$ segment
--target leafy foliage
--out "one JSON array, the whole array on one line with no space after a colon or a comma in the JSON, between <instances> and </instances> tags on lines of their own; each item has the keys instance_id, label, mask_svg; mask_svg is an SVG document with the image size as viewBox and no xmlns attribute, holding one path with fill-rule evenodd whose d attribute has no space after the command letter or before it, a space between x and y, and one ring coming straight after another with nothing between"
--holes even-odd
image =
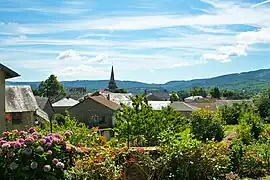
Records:
<instances>
[{"instance_id":1,"label":"leafy foliage","mask_svg":"<svg viewBox=\"0 0 270 180\"><path fill-rule=\"evenodd\" d=\"M256 97L255 96L254 102L256 106L258 109L260 115L263 119L265 121L269 123L270 121L270 102L269 104L270 100L270 88L268 89L267 89L260 94Z\"/></svg>"},{"instance_id":2,"label":"leafy foliage","mask_svg":"<svg viewBox=\"0 0 270 180\"><path fill-rule=\"evenodd\" d=\"M178 101L179 101L179 98L177 94L173 91L170 96L170 100L171 102Z\"/></svg>"},{"instance_id":3,"label":"leafy foliage","mask_svg":"<svg viewBox=\"0 0 270 180\"><path fill-rule=\"evenodd\" d=\"M199 139L205 141L208 139L212 139L213 138L220 141L221 140L222 140L224 136L223 123L214 112L210 111L206 109L199 109L201 110L197 110L192 113L190 119L191 128L191 132Z\"/></svg>"},{"instance_id":4,"label":"leafy foliage","mask_svg":"<svg viewBox=\"0 0 270 180\"><path fill-rule=\"evenodd\" d=\"M44 81L41 82L38 88L38 94L41 96L52 98L52 97L60 95L66 95L66 92L63 85L58 81L56 76L54 75L50 75L50 77Z\"/></svg>"},{"instance_id":5,"label":"leafy foliage","mask_svg":"<svg viewBox=\"0 0 270 180\"><path fill-rule=\"evenodd\" d=\"M221 96L221 95L220 91L218 87L214 87L214 88L210 90L210 93L213 98L215 98L219 99Z\"/></svg>"}]
</instances>

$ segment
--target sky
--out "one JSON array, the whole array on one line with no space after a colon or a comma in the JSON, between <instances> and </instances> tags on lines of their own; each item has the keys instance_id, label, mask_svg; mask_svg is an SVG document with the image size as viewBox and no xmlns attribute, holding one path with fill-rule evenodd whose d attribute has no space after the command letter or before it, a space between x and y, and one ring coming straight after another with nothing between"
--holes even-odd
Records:
<instances>
[{"instance_id":1,"label":"sky","mask_svg":"<svg viewBox=\"0 0 270 180\"><path fill-rule=\"evenodd\" d=\"M212 77L225 74L242 72L266 68L270 68L270 1L258 0L147 0L56 0L36 1L30 0L0 0L0 62L18 72L22 76L12 80L17 81L38 81L46 79L50 74L56 74L59 80L101 80L110 78L111 65L114 66L116 80L132 80L151 83L163 83L174 80L186 80Z\"/></svg>"}]
</instances>

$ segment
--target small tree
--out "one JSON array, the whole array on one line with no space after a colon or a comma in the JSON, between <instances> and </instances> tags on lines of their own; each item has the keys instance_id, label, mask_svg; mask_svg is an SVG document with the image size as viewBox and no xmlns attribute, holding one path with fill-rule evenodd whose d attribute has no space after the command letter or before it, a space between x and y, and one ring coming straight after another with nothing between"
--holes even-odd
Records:
<instances>
[{"instance_id":1,"label":"small tree","mask_svg":"<svg viewBox=\"0 0 270 180\"><path fill-rule=\"evenodd\" d=\"M214 88L210 90L210 93L213 98L218 98L219 99L221 95L220 92L219 88L218 87L214 87Z\"/></svg>"},{"instance_id":2,"label":"small tree","mask_svg":"<svg viewBox=\"0 0 270 180\"><path fill-rule=\"evenodd\" d=\"M270 100L270 88L264 91L254 99L254 103L257 108L260 115L263 120L269 123L270 121L270 102L269 104Z\"/></svg>"},{"instance_id":3,"label":"small tree","mask_svg":"<svg viewBox=\"0 0 270 180\"><path fill-rule=\"evenodd\" d=\"M199 109L201 110L194 111L191 115L190 121L191 127L191 132L200 140L206 141L208 138L209 140L213 138L220 141L221 140L223 139L224 135L223 124L222 120L219 119L216 113L205 109Z\"/></svg>"},{"instance_id":4,"label":"small tree","mask_svg":"<svg viewBox=\"0 0 270 180\"><path fill-rule=\"evenodd\" d=\"M50 77L44 81L41 82L38 88L39 95L46 97L52 98L53 97L61 95L65 96L66 94L66 92L63 85L58 81L56 76L54 75L50 75Z\"/></svg>"},{"instance_id":5,"label":"small tree","mask_svg":"<svg viewBox=\"0 0 270 180\"><path fill-rule=\"evenodd\" d=\"M177 94L173 91L171 95L170 96L170 100L171 102L178 101L179 101L179 98Z\"/></svg>"}]
</instances>

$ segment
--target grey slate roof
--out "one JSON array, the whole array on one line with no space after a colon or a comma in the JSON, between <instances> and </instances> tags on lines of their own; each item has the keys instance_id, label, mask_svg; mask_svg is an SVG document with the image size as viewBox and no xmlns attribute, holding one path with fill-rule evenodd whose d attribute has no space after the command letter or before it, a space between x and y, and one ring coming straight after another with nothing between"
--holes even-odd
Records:
<instances>
[{"instance_id":1,"label":"grey slate roof","mask_svg":"<svg viewBox=\"0 0 270 180\"><path fill-rule=\"evenodd\" d=\"M36 101L38 105L41 109L45 109L44 108L49 99L47 97L35 96Z\"/></svg>"},{"instance_id":2,"label":"grey slate roof","mask_svg":"<svg viewBox=\"0 0 270 180\"><path fill-rule=\"evenodd\" d=\"M48 114L41 109L39 107L36 112L36 115L40 117L43 121L47 123L48 122L50 122Z\"/></svg>"},{"instance_id":3,"label":"grey slate roof","mask_svg":"<svg viewBox=\"0 0 270 180\"><path fill-rule=\"evenodd\" d=\"M0 70L3 70L5 72L6 76L5 78L7 79L20 76L19 74L7 67L0 63Z\"/></svg>"},{"instance_id":4,"label":"grey slate roof","mask_svg":"<svg viewBox=\"0 0 270 180\"><path fill-rule=\"evenodd\" d=\"M6 86L5 91L5 98L6 108L6 112L10 113L11 112L21 112L36 111L38 108L38 106L35 98L33 94L32 90L30 86Z\"/></svg>"},{"instance_id":5,"label":"grey slate roof","mask_svg":"<svg viewBox=\"0 0 270 180\"><path fill-rule=\"evenodd\" d=\"M172 108L176 111L186 112L190 112L197 109L200 109L196 107L188 104L184 102L173 102L171 105Z\"/></svg>"},{"instance_id":6,"label":"grey slate roof","mask_svg":"<svg viewBox=\"0 0 270 180\"><path fill-rule=\"evenodd\" d=\"M74 106L80 102L76 100L73 100L75 99L65 97L65 98L62 99L52 104L53 107L70 107Z\"/></svg>"}]
</instances>

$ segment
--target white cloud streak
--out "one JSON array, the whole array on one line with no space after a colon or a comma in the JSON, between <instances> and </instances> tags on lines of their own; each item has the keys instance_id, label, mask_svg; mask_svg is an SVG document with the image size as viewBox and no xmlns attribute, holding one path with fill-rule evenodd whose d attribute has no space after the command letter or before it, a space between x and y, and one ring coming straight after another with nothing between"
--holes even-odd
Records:
<instances>
[{"instance_id":1,"label":"white cloud streak","mask_svg":"<svg viewBox=\"0 0 270 180\"><path fill-rule=\"evenodd\" d=\"M260 6L265 4L270 3L270 0L266 0L266 1L261 2L251 6L253 8Z\"/></svg>"}]
</instances>

